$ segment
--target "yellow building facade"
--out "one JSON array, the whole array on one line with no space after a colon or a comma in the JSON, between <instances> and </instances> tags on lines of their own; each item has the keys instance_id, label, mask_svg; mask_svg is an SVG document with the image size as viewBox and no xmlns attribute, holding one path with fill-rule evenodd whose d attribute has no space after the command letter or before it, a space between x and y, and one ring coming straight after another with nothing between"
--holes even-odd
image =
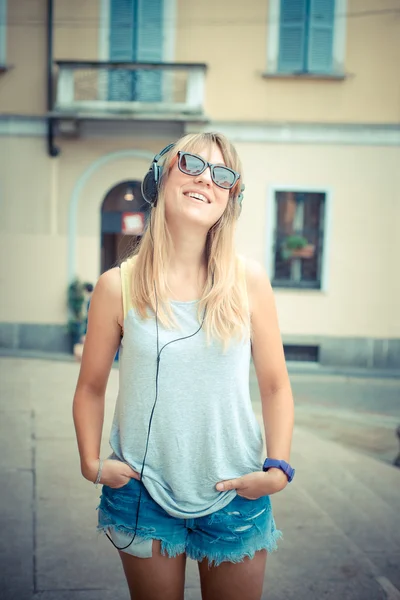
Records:
<instances>
[{"instance_id":1,"label":"yellow building facade","mask_svg":"<svg viewBox=\"0 0 400 600\"><path fill-rule=\"evenodd\" d=\"M323 365L392 368L400 366L400 293L397 240L400 232L400 14L388 0L267 0L196 2L192 0L109 0L65 1L0 0L0 239L1 263L0 348L64 351L68 348L66 296L68 285L75 278L94 283L103 270L110 267L140 232L140 217L146 216L139 185L154 154L187 131L216 130L225 133L235 144L242 159L246 189L237 235L238 250L264 263L273 283L282 333L288 358L317 361Z\"/></svg>"}]
</instances>

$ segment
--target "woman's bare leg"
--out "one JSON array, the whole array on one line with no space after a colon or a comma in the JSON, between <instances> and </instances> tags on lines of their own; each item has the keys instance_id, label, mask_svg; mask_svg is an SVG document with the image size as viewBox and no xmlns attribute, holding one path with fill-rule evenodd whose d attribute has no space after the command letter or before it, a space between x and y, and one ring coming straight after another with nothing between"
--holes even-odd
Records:
<instances>
[{"instance_id":1,"label":"woman's bare leg","mask_svg":"<svg viewBox=\"0 0 400 600\"><path fill-rule=\"evenodd\" d=\"M267 552L264 550L256 553L253 559L245 558L243 562L237 563L223 562L218 567L213 566L209 567L207 559L199 562L199 571L201 583L202 596L202 600L260 600L262 595L262 590L266 564Z\"/></svg>"},{"instance_id":2,"label":"woman's bare leg","mask_svg":"<svg viewBox=\"0 0 400 600\"><path fill-rule=\"evenodd\" d=\"M184 553L172 558L161 554L161 542L157 540L153 540L152 551L152 558L138 558L124 552L119 551L130 592L131 600L183 600L184 596L185 571L186 561L186 554Z\"/></svg>"}]
</instances>

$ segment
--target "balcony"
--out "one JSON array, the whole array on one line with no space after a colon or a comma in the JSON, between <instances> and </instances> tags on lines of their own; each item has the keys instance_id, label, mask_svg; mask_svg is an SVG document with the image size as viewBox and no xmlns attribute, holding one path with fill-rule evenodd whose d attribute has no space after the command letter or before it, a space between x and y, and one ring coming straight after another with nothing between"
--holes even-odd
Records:
<instances>
[{"instance_id":1,"label":"balcony","mask_svg":"<svg viewBox=\"0 0 400 600\"><path fill-rule=\"evenodd\" d=\"M56 98L53 109L50 113L50 117L72 119L121 119L183 121L206 121L204 109L205 75L207 66L204 64L111 62L55 61L57 71L55 85Z\"/></svg>"}]
</instances>

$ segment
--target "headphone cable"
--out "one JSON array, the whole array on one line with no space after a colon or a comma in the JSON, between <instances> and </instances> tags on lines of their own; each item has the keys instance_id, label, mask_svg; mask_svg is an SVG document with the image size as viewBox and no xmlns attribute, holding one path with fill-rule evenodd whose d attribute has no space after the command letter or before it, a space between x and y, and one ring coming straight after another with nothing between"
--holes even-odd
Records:
<instances>
[{"instance_id":1,"label":"headphone cable","mask_svg":"<svg viewBox=\"0 0 400 600\"><path fill-rule=\"evenodd\" d=\"M124 550L130 546L136 538L140 507L143 483L142 483L144 470L149 444L149 440L152 422L158 397L158 392L159 388L158 383L161 355L162 351L169 345L176 342L186 340L198 334L203 326L206 314L206 309L205 307L202 320L199 328L192 334L167 342L159 351L159 335L158 312L158 300L155 283L154 281L155 300L156 304L155 319L156 327L157 349L156 369L155 388L155 398L149 420L148 430L145 451L139 480L142 484L140 487L136 517L134 534L131 541L125 547L118 547L107 533L105 532L106 535L116 549L120 550ZM150 222L150 233L151 231L151 220Z\"/></svg>"}]
</instances>

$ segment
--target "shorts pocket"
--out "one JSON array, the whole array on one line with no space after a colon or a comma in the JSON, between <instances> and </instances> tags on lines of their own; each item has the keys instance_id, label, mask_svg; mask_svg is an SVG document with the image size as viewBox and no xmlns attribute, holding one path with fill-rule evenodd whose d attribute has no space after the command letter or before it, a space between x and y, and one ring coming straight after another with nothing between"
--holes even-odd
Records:
<instances>
[{"instance_id":1,"label":"shorts pocket","mask_svg":"<svg viewBox=\"0 0 400 600\"><path fill-rule=\"evenodd\" d=\"M117 492L121 491L127 488L132 485L132 480L137 481L135 478L130 478L127 483L120 487L102 486Z\"/></svg>"},{"instance_id":2,"label":"shorts pocket","mask_svg":"<svg viewBox=\"0 0 400 600\"><path fill-rule=\"evenodd\" d=\"M141 490L142 483L132 477L125 485L119 488L114 488L104 485L102 491L102 496L107 503L122 506L131 506L137 503L141 496L141 503L145 503L147 499L143 489Z\"/></svg>"},{"instance_id":3,"label":"shorts pocket","mask_svg":"<svg viewBox=\"0 0 400 600\"><path fill-rule=\"evenodd\" d=\"M245 498L238 495L223 509L227 515L241 519L244 517L253 519L271 511L271 504L269 496L263 496L255 500Z\"/></svg>"}]
</instances>

